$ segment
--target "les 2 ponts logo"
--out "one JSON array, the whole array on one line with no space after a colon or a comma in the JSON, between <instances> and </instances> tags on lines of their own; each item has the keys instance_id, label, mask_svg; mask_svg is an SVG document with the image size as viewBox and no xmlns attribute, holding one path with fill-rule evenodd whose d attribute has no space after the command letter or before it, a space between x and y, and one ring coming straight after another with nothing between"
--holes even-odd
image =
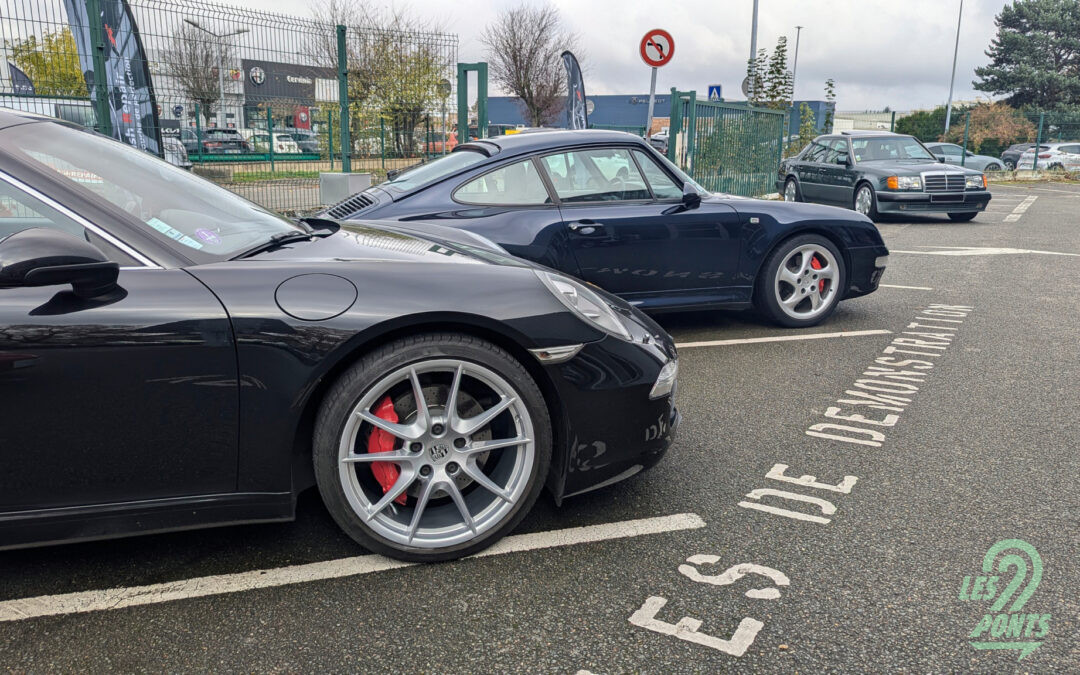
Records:
<instances>
[{"instance_id":1,"label":"les 2 ponts logo","mask_svg":"<svg viewBox=\"0 0 1080 675\"><path fill-rule=\"evenodd\" d=\"M976 650L1020 650L1019 659L1023 659L1037 649L1049 632L1051 615L1023 611L1026 605L1040 584L1043 573L1043 561L1035 548L1023 540L1010 539L997 542L987 552L983 559L982 575L964 576L959 593L959 600L990 603L987 610L968 636L976 640L970 643Z\"/></svg>"}]
</instances>

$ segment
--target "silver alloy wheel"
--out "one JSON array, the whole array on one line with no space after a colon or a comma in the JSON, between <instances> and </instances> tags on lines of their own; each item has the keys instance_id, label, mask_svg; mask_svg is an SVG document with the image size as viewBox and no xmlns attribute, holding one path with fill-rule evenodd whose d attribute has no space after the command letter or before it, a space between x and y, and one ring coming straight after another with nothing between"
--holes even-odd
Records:
<instances>
[{"instance_id":1,"label":"silver alloy wheel","mask_svg":"<svg viewBox=\"0 0 1080 675\"><path fill-rule=\"evenodd\" d=\"M836 258L826 247L818 244L805 244L794 249L787 254L778 269L774 281L774 290L776 299L782 311L790 317L801 320L812 319L827 311L837 299L838 290L839 268ZM814 267L815 259L818 267Z\"/></svg>"},{"instance_id":2,"label":"silver alloy wheel","mask_svg":"<svg viewBox=\"0 0 1080 675\"><path fill-rule=\"evenodd\" d=\"M797 187L794 180L789 179L785 185L784 194L784 201L789 202L793 202L797 201Z\"/></svg>"},{"instance_id":3,"label":"silver alloy wheel","mask_svg":"<svg viewBox=\"0 0 1080 675\"><path fill-rule=\"evenodd\" d=\"M458 359L437 359L402 367L385 377L368 390L349 415L339 443L338 472L342 490L354 512L378 535L397 544L422 548L440 548L468 542L503 523L523 497L532 476L535 451L532 419L520 394L503 377L485 366ZM395 390L408 398L414 410L396 424L377 416L372 410ZM388 452L366 452L367 435L360 430L376 427L395 437L394 449ZM390 489L383 491L374 479L371 468L375 462L393 462L400 472ZM481 412L467 417L460 416L466 401ZM495 398L496 402L484 409L478 401ZM407 496L405 506L395 502L402 494Z\"/></svg>"},{"instance_id":4,"label":"silver alloy wheel","mask_svg":"<svg viewBox=\"0 0 1080 675\"><path fill-rule=\"evenodd\" d=\"M863 215L869 215L873 205L873 194L871 188L865 185L860 187L856 195L855 204L856 211Z\"/></svg>"}]
</instances>

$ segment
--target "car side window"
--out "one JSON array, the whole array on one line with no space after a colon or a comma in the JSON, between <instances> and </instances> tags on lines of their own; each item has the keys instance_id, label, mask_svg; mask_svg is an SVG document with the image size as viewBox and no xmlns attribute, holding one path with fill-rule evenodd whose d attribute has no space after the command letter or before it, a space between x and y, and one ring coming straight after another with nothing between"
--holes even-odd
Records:
<instances>
[{"instance_id":1,"label":"car side window","mask_svg":"<svg viewBox=\"0 0 1080 675\"><path fill-rule=\"evenodd\" d=\"M807 162L823 162L825 155L828 151L827 147L821 142L817 141L813 141L803 160Z\"/></svg>"},{"instance_id":2,"label":"car side window","mask_svg":"<svg viewBox=\"0 0 1080 675\"><path fill-rule=\"evenodd\" d=\"M454 193L454 197L458 202L481 205L542 205L551 203L547 190L531 158L499 168L461 185Z\"/></svg>"},{"instance_id":3,"label":"car side window","mask_svg":"<svg viewBox=\"0 0 1080 675\"><path fill-rule=\"evenodd\" d=\"M1067 146L1061 146L1059 149L1061 152L1071 154L1080 154L1080 145L1069 145Z\"/></svg>"},{"instance_id":4,"label":"car side window","mask_svg":"<svg viewBox=\"0 0 1080 675\"><path fill-rule=\"evenodd\" d=\"M637 159L656 199L661 200L673 199L677 200L682 198L682 189L656 162L653 158L641 151L635 150L634 155Z\"/></svg>"},{"instance_id":5,"label":"car side window","mask_svg":"<svg viewBox=\"0 0 1080 675\"><path fill-rule=\"evenodd\" d=\"M831 163L835 164L840 157L845 157L849 156L848 143L847 139L840 138L842 139L834 139L831 144L830 150L827 161Z\"/></svg>"},{"instance_id":6,"label":"car side window","mask_svg":"<svg viewBox=\"0 0 1080 675\"><path fill-rule=\"evenodd\" d=\"M566 203L607 201L650 200L652 196L628 150L624 148L601 148L548 155L542 158L542 162L549 175L560 200Z\"/></svg>"},{"instance_id":7,"label":"car side window","mask_svg":"<svg viewBox=\"0 0 1080 675\"><path fill-rule=\"evenodd\" d=\"M97 246L111 260L123 266L142 265L93 232L85 228L79 223L34 197L4 181L0 181L0 240L23 230L34 228L45 228L60 231L85 240Z\"/></svg>"}]
</instances>

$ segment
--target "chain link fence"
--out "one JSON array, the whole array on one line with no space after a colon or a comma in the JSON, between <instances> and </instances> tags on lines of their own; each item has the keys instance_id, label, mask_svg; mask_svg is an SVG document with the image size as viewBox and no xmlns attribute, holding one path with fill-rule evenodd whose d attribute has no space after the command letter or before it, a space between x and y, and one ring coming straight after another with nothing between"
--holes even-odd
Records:
<instances>
[{"instance_id":1,"label":"chain link fence","mask_svg":"<svg viewBox=\"0 0 1080 675\"><path fill-rule=\"evenodd\" d=\"M129 0L128 5L137 28L145 61L132 62L135 81L146 67L153 87L155 113L147 135L161 134L163 158L202 175L266 207L290 214L319 209L319 173L349 169L384 174L449 150L449 126L458 43L456 34L352 25L341 31L333 23L192 0ZM113 40L110 8L122 6L115 0L0 0L0 106L46 114L107 131L108 102L91 98L87 80L93 82L100 63L79 38L83 34ZM103 16L102 26L88 17ZM346 56L343 70L338 55Z\"/></svg>"}]
</instances>

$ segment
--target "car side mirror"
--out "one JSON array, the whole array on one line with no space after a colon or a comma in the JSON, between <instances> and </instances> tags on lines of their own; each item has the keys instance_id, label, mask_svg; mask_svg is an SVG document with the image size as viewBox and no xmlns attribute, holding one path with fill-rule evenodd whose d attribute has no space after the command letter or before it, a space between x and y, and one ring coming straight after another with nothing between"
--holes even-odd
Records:
<instances>
[{"instance_id":1,"label":"car side mirror","mask_svg":"<svg viewBox=\"0 0 1080 675\"><path fill-rule=\"evenodd\" d=\"M11 235L0 241L0 287L34 287L70 284L75 294L83 298L99 297L115 288L120 265L108 260L102 251L89 242L67 233L47 228L30 228Z\"/></svg>"},{"instance_id":2,"label":"car side mirror","mask_svg":"<svg viewBox=\"0 0 1080 675\"><path fill-rule=\"evenodd\" d=\"M946 159L947 158L943 155L935 155L935 159L939 162L944 163Z\"/></svg>"},{"instance_id":3,"label":"car side mirror","mask_svg":"<svg viewBox=\"0 0 1080 675\"><path fill-rule=\"evenodd\" d=\"M687 209L693 209L698 207L702 200L701 194L689 183L685 183L683 187L682 202L683 206Z\"/></svg>"},{"instance_id":4,"label":"car side mirror","mask_svg":"<svg viewBox=\"0 0 1080 675\"><path fill-rule=\"evenodd\" d=\"M850 157L846 154L842 154L844 155L839 155L836 159L836 165L849 166L851 163Z\"/></svg>"}]
</instances>

